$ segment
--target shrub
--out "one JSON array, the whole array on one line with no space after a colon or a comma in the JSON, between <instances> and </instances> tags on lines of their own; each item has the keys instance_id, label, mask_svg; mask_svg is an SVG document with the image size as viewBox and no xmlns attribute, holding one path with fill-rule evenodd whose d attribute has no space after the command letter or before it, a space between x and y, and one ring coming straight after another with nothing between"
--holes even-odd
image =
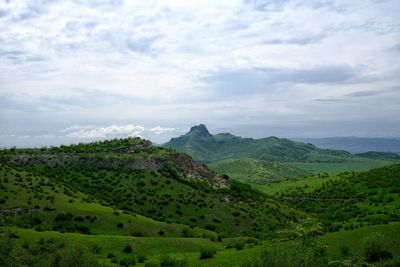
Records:
<instances>
[{"instance_id":1,"label":"shrub","mask_svg":"<svg viewBox=\"0 0 400 267\"><path fill-rule=\"evenodd\" d=\"M364 254L368 261L371 262L375 262L384 259L392 258L392 254L388 249L383 235L378 233L376 233L365 240L363 247L364 249Z\"/></svg>"},{"instance_id":2,"label":"shrub","mask_svg":"<svg viewBox=\"0 0 400 267\"><path fill-rule=\"evenodd\" d=\"M243 250L243 249L245 245L246 244L242 241L239 241L235 243L235 246L236 250Z\"/></svg>"},{"instance_id":3,"label":"shrub","mask_svg":"<svg viewBox=\"0 0 400 267\"><path fill-rule=\"evenodd\" d=\"M138 255L138 261L139 263L143 263L146 259L146 256L142 255Z\"/></svg>"},{"instance_id":4,"label":"shrub","mask_svg":"<svg viewBox=\"0 0 400 267\"><path fill-rule=\"evenodd\" d=\"M350 255L350 248L348 246L344 245L340 247L341 255L344 257L346 257Z\"/></svg>"},{"instance_id":5,"label":"shrub","mask_svg":"<svg viewBox=\"0 0 400 267\"><path fill-rule=\"evenodd\" d=\"M187 260L185 259L178 259L171 257L168 255L162 255L160 259L160 266L164 266L179 267L184 267L188 266Z\"/></svg>"},{"instance_id":6,"label":"shrub","mask_svg":"<svg viewBox=\"0 0 400 267\"><path fill-rule=\"evenodd\" d=\"M129 258L124 258L119 260L119 264L120 266L124 266L128 267L131 266L136 265L136 259L135 257L131 257Z\"/></svg>"},{"instance_id":7,"label":"shrub","mask_svg":"<svg viewBox=\"0 0 400 267\"><path fill-rule=\"evenodd\" d=\"M152 261L147 262L145 263L145 267L159 267L160 266L158 262Z\"/></svg>"},{"instance_id":8,"label":"shrub","mask_svg":"<svg viewBox=\"0 0 400 267\"><path fill-rule=\"evenodd\" d=\"M107 258L115 258L115 255L112 253L108 253L107 256Z\"/></svg>"},{"instance_id":9,"label":"shrub","mask_svg":"<svg viewBox=\"0 0 400 267\"><path fill-rule=\"evenodd\" d=\"M215 249L211 248L204 248L200 250L200 255L199 259L204 259L213 258L216 252Z\"/></svg>"},{"instance_id":10,"label":"shrub","mask_svg":"<svg viewBox=\"0 0 400 267\"><path fill-rule=\"evenodd\" d=\"M130 244L126 244L123 250L124 253L131 253L133 250L132 245Z\"/></svg>"}]
</instances>

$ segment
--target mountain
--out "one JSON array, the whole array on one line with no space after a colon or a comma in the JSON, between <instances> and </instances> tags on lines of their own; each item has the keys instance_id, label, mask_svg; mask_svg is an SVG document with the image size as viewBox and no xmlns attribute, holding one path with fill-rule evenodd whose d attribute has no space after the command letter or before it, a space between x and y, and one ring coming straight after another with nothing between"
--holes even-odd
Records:
<instances>
[{"instance_id":1,"label":"mountain","mask_svg":"<svg viewBox=\"0 0 400 267\"><path fill-rule=\"evenodd\" d=\"M353 157L349 152L339 150L321 149L311 144L307 144L276 137L269 137L260 139L244 138L227 133L210 134L205 125L202 124L192 127L188 133L177 138L173 138L168 142L164 144L164 147L174 148L178 151L184 152L190 155L199 162L204 163L209 163L227 159L251 158L259 160L283 162L342 162Z\"/></svg>"},{"instance_id":2,"label":"mountain","mask_svg":"<svg viewBox=\"0 0 400 267\"><path fill-rule=\"evenodd\" d=\"M311 172L285 164L274 162L270 162L248 158L241 158L239 159L227 159L211 163L207 166L221 173L226 173L233 179L250 184L259 185L286 180L301 178L311 174Z\"/></svg>"},{"instance_id":3,"label":"mountain","mask_svg":"<svg viewBox=\"0 0 400 267\"><path fill-rule=\"evenodd\" d=\"M355 154L356 156L361 157L373 159L390 160L400 160L400 155L390 152L382 152L371 151L363 153Z\"/></svg>"},{"instance_id":4,"label":"mountain","mask_svg":"<svg viewBox=\"0 0 400 267\"><path fill-rule=\"evenodd\" d=\"M400 140L393 138L372 138L350 137L331 137L327 138L293 138L293 140L301 142L311 143L321 148L328 149L339 149L348 151L352 153L363 153L371 151L384 152L391 152L395 153L400 154Z\"/></svg>"},{"instance_id":5,"label":"mountain","mask_svg":"<svg viewBox=\"0 0 400 267\"><path fill-rule=\"evenodd\" d=\"M92 199L102 205L144 216L153 220L199 227L229 235L263 236L275 229L283 227L299 217L296 211L287 207L239 182L229 180L195 161L190 156L166 148L153 146L151 142L138 138L110 140L85 144L36 149L9 149L0 151L0 162L8 166L44 179L41 183L45 184L49 181L61 188L68 187L73 192L80 192L86 195L85 199ZM201 127L192 130L200 135L206 133ZM38 194L38 197L47 198L51 192ZM35 201L28 202L28 209L34 209ZM55 195L56 204L59 200Z\"/></svg>"}]
</instances>

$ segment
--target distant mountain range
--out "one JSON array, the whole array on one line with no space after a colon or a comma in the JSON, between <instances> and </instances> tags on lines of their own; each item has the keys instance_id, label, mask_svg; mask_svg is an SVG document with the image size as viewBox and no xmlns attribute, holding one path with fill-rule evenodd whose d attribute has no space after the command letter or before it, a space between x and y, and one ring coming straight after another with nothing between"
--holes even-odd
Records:
<instances>
[{"instance_id":1,"label":"distant mountain range","mask_svg":"<svg viewBox=\"0 0 400 267\"><path fill-rule=\"evenodd\" d=\"M377 167L383 166L397 160L396 155L376 152L358 155L354 155L344 150L324 149L310 143L299 142L274 136L258 139L244 138L228 133L211 134L205 125L201 124L192 127L188 133L172 139L162 146L176 149L177 151L187 153L200 163L204 163L220 173L227 174L236 180L252 184L263 184L281 180L296 179L313 173L324 172L336 172L360 170L366 170Z\"/></svg>"},{"instance_id":2,"label":"distant mountain range","mask_svg":"<svg viewBox=\"0 0 400 267\"><path fill-rule=\"evenodd\" d=\"M173 138L163 146L172 148L190 155L196 160L202 163L209 163L221 160L244 158L280 162L342 162L350 158L354 157L351 153L341 150L322 149L312 144L298 142L283 138L274 137L274 136L258 139L248 138L244 138L228 133L221 133L213 135L209 132L205 125L201 124L191 128L189 132L177 138Z\"/></svg>"},{"instance_id":3,"label":"distant mountain range","mask_svg":"<svg viewBox=\"0 0 400 267\"><path fill-rule=\"evenodd\" d=\"M352 153L363 153L372 151L383 152L390 152L400 154L400 139L390 138L373 138L351 137L329 137L327 138L292 138L292 140L300 142L308 143L312 144L321 148L330 149L337 149L344 150L348 151Z\"/></svg>"}]
</instances>

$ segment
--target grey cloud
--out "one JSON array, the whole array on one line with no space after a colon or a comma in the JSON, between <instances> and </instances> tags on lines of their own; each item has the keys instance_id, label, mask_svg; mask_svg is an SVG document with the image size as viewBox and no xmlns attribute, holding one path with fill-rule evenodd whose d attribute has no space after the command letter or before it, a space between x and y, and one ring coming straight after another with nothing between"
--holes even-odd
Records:
<instances>
[{"instance_id":1,"label":"grey cloud","mask_svg":"<svg viewBox=\"0 0 400 267\"><path fill-rule=\"evenodd\" d=\"M0 18L3 17L7 16L8 13L10 13L6 10L0 9Z\"/></svg>"},{"instance_id":2,"label":"grey cloud","mask_svg":"<svg viewBox=\"0 0 400 267\"><path fill-rule=\"evenodd\" d=\"M400 87L396 86L392 87L386 88L383 88L379 90L369 90L357 91L352 93L346 94L340 97L332 98L329 97L325 98L314 99L313 101L320 102L335 102L351 100L351 99L364 98L374 97L378 96L397 92L400 93Z\"/></svg>"},{"instance_id":3,"label":"grey cloud","mask_svg":"<svg viewBox=\"0 0 400 267\"><path fill-rule=\"evenodd\" d=\"M51 111L67 111L73 108L89 108L94 109L100 106L112 105L116 103L121 104L129 104L134 103L149 104L148 101L136 99L128 96L109 93L102 90L85 88L70 88L68 89L71 93L67 96L58 96L54 95L50 96L44 96L33 99L26 96L21 96L17 97L10 94L0 94L0 106L2 110L13 110L21 112L30 113L34 112L37 113L45 113ZM24 97L27 100L23 100Z\"/></svg>"},{"instance_id":4,"label":"grey cloud","mask_svg":"<svg viewBox=\"0 0 400 267\"><path fill-rule=\"evenodd\" d=\"M284 83L324 84L341 83L345 83L356 77L357 75L356 71L346 66L341 67L331 67L315 69L296 70L292 69L255 69L247 70L221 71L203 78L204 82L209 83L215 90L224 95L228 94L236 94L238 95L255 93L273 89L278 85Z\"/></svg>"},{"instance_id":5,"label":"grey cloud","mask_svg":"<svg viewBox=\"0 0 400 267\"><path fill-rule=\"evenodd\" d=\"M33 55L21 50L11 50L9 51L0 51L0 58L4 58L10 61L15 64L20 64L26 62L36 62L45 61L46 59L47 58L41 55Z\"/></svg>"},{"instance_id":6,"label":"grey cloud","mask_svg":"<svg viewBox=\"0 0 400 267\"><path fill-rule=\"evenodd\" d=\"M126 45L129 50L137 52L149 52L147 51L151 50L151 45L160 37L151 37L153 38L139 39L137 40L133 39L129 39L126 41Z\"/></svg>"},{"instance_id":7,"label":"grey cloud","mask_svg":"<svg viewBox=\"0 0 400 267\"><path fill-rule=\"evenodd\" d=\"M245 0L245 3L252 6L254 10L260 11L271 10L278 10L283 8L284 6L288 1L289 0L279 0L275 1L261 0Z\"/></svg>"},{"instance_id":8,"label":"grey cloud","mask_svg":"<svg viewBox=\"0 0 400 267\"><path fill-rule=\"evenodd\" d=\"M305 45L317 43L322 41L326 36L326 34L320 34L312 36L307 36L302 38L282 39L266 39L262 42L265 44L290 44Z\"/></svg>"}]
</instances>

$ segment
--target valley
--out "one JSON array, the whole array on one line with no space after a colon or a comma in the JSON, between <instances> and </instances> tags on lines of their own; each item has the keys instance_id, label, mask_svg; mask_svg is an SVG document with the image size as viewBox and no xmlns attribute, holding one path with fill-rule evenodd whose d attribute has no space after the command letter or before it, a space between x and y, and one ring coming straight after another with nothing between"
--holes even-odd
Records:
<instances>
[{"instance_id":1,"label":"valley","mask_svg":"<svg viewBox=\"0 0 400 267\"><path fill-rule=\"evenodd\" d=\"M394 159L386 160L361 157L342 151L320 149L315 146L278 138L246 139L227 134L211 135L205 126L194 126L189 133L162 146L155 146L142 138L127 138L56 147L20 149L4 149L0 151L0 209L1 265L58 266L254 266L348 266L346 262L353 262L357 266L368 264L379 266L398 266L400 245L397 237L400 232L400 165ZM379 256L368 252L369 246L379 246Z\"/></svg>"}]
</instances>

